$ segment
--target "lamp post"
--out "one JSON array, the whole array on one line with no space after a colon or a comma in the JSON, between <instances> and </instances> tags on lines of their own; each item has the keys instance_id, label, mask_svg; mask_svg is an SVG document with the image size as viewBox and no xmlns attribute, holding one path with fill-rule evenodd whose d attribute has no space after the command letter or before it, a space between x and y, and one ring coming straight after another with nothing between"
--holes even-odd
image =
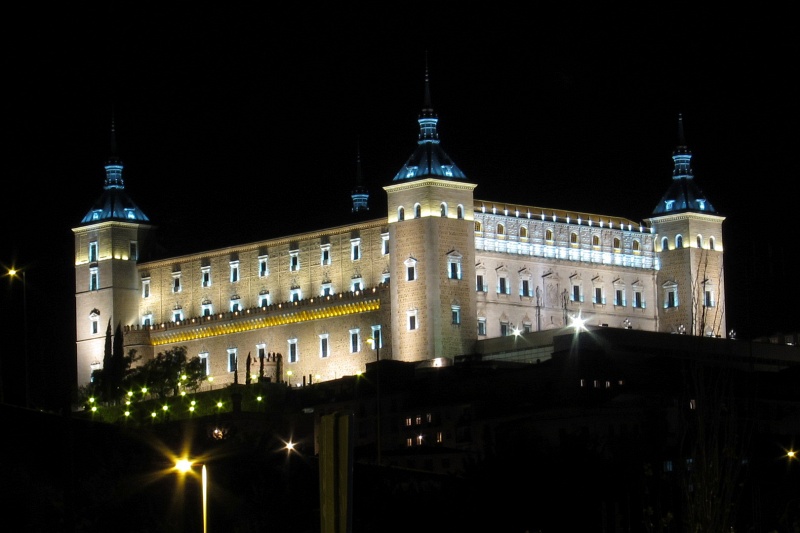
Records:
<instances>
[{"instance_id":1,"label":"lamp post","mask_svg":"<svg viewBox=\"0 0 800 533\"><path fill-rule=\"evenodd\" d=\"M186 473L190 471L194 465L201 465L202 511L202 515L203 533L207 533L208 529L207 524L208 509L207 504L207 497L208 481L206 465L203 463L195 463L188 459L181 459L176 462L175 469L182 473Z\"/></svg>"},{"instance_id":2,"label":"lamp post","mask_svg":"<svg viewBox=\"0 0 800 533\"><path fill-rule=\"evenodd\" d=\"M377 464L381 464L382 459L381 454L381 400L380 387L381 383L380 374L380 356L381 330L378 328L373 331L373 336L367 340L368 344L375 347L376 353L376 452Z\"/></svg>"},{"instance_id":3,"label":"lamp post","mask_svg":"<svg viewBox=\"0 0 800 533\"><path fill-rule=\"evenodd\" d=\"M27 289L26 274L25 270L18 270L13 268L8 270L9 277L16 277L21 278L23 291L23 341L24 349L23 353L24 363L24 382L25 404L26 409L30 407L29 380L29 360L28 347L27 302Z\"/></svg>"}]
</instances>

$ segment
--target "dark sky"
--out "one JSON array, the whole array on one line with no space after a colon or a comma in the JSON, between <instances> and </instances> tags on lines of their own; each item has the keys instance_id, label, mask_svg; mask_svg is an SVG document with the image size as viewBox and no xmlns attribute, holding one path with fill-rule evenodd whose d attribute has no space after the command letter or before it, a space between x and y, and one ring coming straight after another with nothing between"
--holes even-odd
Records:
<instances>
[{"instance_id":1,"label":"dark sky","mask_svg":"<svg viewBox=\"0 0 800 533\"><path fill-rule=\"evenodd\" d=\"M2 161L4 234L0 243L0 264L26 266L30 347L36 377L46 380L53 360L72 371L74 352L74 289L72 229L101 193L113 115L127 191L160 229L161 239L178 254L347 223L358 152L375 217L386 214L384 186L415 148L426 64L443 148L477 186L476 198L621 216L637 220L646 219L670 184L679 113L683 114L696 182L725 219L724 234L729 326L743 338L798 327L797 320L785 314L799 293L788 264L797 199L797 60L800 46L788 12L702 11L692 4L621 11L598 5L587 8L495 3L468 8L456 3L350 4L344 10L189 3L107 2L101 8L75 2L44 9L23 6L3 36L3 123L6 131ZM3 283L4 342L19 342L21 291ZM18 359L3 362L5 388L10 389Z\"/></svg>"}]
</instances>

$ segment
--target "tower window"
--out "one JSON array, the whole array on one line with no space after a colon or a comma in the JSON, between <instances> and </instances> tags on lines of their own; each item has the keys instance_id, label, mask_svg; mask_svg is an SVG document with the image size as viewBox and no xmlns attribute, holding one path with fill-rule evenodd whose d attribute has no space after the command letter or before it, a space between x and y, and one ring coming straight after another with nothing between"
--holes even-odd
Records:
<instances>
[{"instance_id":1,"label":"tower window","mask_svg":"<svg viewBox=\"0 0 800 533\"><path fill-rule=\"evenodd\" d=\"M98 262L98 244L95 240L89 243L88 254L88 259L90 263Z\"/></svg>"},{"instance_id":2,"label":"tower window","mask_svg":"<svg viewBox=\"0 0 800 533\"><path fill-rule=\"evenodd\" d=\"M419 204L415 204L414 209L414 218L421 218L421 205Z\"/></svg>"},{"instance_id":3,"label":"tower window","mask_svg":"<svg viewBox=\"0 0 800 533\"><path fill-rule=\"evenodd\" d=\"M321 247L321 257L320 261L322 266L327 266L331 264L331 248L330 244L326 244Z\"/></svg>"},{"instance_id":4,"label":"tower window","mask_svg":"<svg viewBox=\"0 0 800 533\"><path fill-rule=\"evenodd\" d=\"M361 259L361 243L360 239L352 239L351 242L351 260L355 261Z\"/></svg>"},{"instance_id":5,"label":"tower window","mask_svg":"<svg viewBox=\"0 0 800 533\"><path fill-rule=\"evenodd\" d=\"M207 287L211 286L210 267L206 266L207 267L202 267L201 272L201 283L202 287Z\"/></svg>"},{"instance_id":6,"label":"tower window","mask_svg":"<svg viewBox=\"0 0 800 533\"><path fill-rule=\"evenodd\" d=\"M356 329L352 329L350 332L350 353L358 353L360 350L360 330Z\"/></svg>"},{"instance_id":7,"label":"tower window","mask_svg":"<svg viewBox=\"0 0 800 533\"><path fill-rule=\"evenodd\" d=\"M296 337L288 340L289 358L289 363L297 363L299 360L299 353L298 346Z\"/></svg>"},{"instance_id":8,"label":"tower window","mask_svg":"<svg viewBox=\"0 0 800 533\"><path fill-rule=\"evenodd\" d=\"M289 264L289 270L293 272L300 270L299 251L290 251Z\"/></svg>"},{"instance_id":9,"label":"tower window","mask_svg":"<svg viewBox=\"0 0 800 533\"><path fill-rule=\"evenodd\" d=\"M94 291L99 290L99 273L97 267L93 267L90 269L89 290Z\"/></svg>"},{"instance_id":10,"label":"tower window","mask_svg":"<svg viewBox=\"0 0 800 533\"><path fill-rule=\"evenodd\" d=\"M240 277L239 266L239 261L232 261L228 264L230 264L230 282L238 282Z\"/></svg>"},{"instance_id":11,"label":"tower window","mask_svg":"<svg viewBox=\"0 0 800 533\"><path fill-rule=\"evenodd\" d=\"M235 372L237 369L237 349L227 349L228 359L228 372Z\"/></svg>"}]
</instances>

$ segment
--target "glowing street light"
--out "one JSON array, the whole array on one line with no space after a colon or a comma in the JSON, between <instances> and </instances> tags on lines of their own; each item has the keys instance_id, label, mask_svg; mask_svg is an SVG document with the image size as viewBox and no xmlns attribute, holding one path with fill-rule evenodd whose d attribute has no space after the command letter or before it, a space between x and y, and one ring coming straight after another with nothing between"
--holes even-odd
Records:
<instances>
[{"instance_id":1,"label":"glowing street light","mask_svg":"<svg viewBox=\"0 0 800 533\"><path fill-rule=\"evenodd\" d=\"M26 274L25 270L20 270L12 268L8 270L8 275L12 278L21 278L23 291L23 336L24 350L23 354L24 358L24 377L25 399L25 407L30 408L29 377L29 364L28 341L28 329L27 306L27 289Z\"/></svg>"},{"instance_id":2,"label":"glowing street light","mask_svg":"<svg viewBox=\"0 0 800 533\"><path fill-rule=\"evenodd\" d=\"M184 474L191 471L193 465L201 465L202 495L202 513L203 533L207 533L208 530L207 525L208 506L207 508L207 495L208 481L206 465L203 463L195 463L188 459L184 458L176 461L175 468L178 471Z\"/></svg>"}]
</instances>

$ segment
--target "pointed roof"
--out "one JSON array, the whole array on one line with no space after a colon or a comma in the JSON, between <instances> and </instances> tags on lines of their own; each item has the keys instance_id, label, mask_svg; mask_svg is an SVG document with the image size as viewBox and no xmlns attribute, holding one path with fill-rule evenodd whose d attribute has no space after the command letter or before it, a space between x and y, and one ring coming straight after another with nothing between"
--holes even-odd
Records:
<instances>
[{"instance_id":1,"label":"pointed roof","mask_svg":"<svg viewBox=\"0 0 800 533\"><path fill-rule=\"evenodd\" d=\"M425 78L424 101L422 112L417 120L420 126L418 146L403 166L394 177L392 181L408 181L432 177L449 180L465 180L466 176L454 163L441 147L437 129L438 117L434 111L431 102L428 67L426 61Z\"/></svg>"},{"instance_id":2,"label":"pointed roof","mask_svg":"<svg viewBox=\"0 0 800 533\"><path fill-rule=\"evenodd\" d=\"M655 216L684 212L699 212L713 214L717 214L715 209L694 181L691 165L692 154L685 143L682 114L679 114L678 119L679 125L679 144L673 154L672 158L674 162L673 180L669 188L651 214Z\"/></svg>"},{"instance_id":3,"label":"pointed roof","mask_svg":"<svg viewBox=\"0 0 800 533\"><path fill-rule=\"evenodd\" d=\"M124 167L117 155L114 119L112 117L111 134L111 154L105 166L106 175L103 194L94 202L91 208L81 220L81 224L88 224L112 220L140 222L150 222L148 218L126 193L122 173Z\"/></svg>"}]
</instances>

